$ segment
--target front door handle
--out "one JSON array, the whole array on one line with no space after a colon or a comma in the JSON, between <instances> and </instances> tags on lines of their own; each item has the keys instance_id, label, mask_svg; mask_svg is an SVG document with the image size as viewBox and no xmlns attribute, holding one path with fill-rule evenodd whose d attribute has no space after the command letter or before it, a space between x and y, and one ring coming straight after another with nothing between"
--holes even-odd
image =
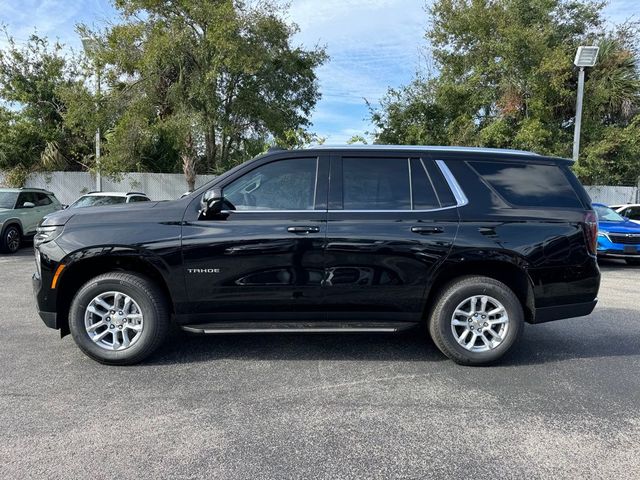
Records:
<instances>
[{"instance_id":1,"label":"front door handle","mask_svg":"<svg viewBox=\"0 0 640 480\"><path fill-rule=\"evenodd\" d=\"M444 231L445 230L441 227L433 226L415 226L411 227L411 232L423 235L427 235L443 233Z\"/></svg>"},{"instance_id":2,"label":"front door handle","mask_svg":"<svg viewBox=\"0 0 640 480\"><path fill-rule=\"evenodd\" d=\"M303 234L318 233L320 232L320 228L316 226L291 226L287 228L288 232L296 234Z\"/></svg>"}]
</instances>

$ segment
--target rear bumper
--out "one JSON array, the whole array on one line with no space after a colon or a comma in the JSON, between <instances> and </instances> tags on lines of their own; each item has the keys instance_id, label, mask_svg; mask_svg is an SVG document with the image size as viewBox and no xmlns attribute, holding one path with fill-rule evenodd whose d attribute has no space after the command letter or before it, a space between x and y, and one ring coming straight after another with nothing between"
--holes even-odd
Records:
<instances>
[{"instance_id":1,"label":"rear bumper","mask_svg":"<svg viewBox=\"0 0 640 480\"><path fill-rule=\"evenodd\" d=\"M591 314L597 303L597 298L594 301L588 302L547 307L540 308L536 308L535 312L535 316L532 322L536 324L570 318L585 316Z\"/></svg>"}]
</instances>

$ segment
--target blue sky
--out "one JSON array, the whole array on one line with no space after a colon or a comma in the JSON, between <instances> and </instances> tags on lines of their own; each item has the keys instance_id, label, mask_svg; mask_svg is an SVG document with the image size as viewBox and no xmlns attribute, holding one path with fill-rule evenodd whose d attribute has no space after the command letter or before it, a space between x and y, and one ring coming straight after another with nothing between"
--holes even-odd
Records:
<instances>
[{"instance_id":1,"label":"blue sky","mask_svg":"<svg viewBox=\"0 0 640 480\"><path fill-rule=\"evenodd\" d=\"M299 25L301 30L295 41L309 47L319 44L326 45L331 60L318 71L323 98L317 106L312 118L314 132L327 139L328 143L343 143L354 134L361 134L371 129L364 97L375 104L389 86L397 87L410 81L414 73L429 62L425 54L423 37L427 19L424 0L291 0L288 18ZM0 0L0 23L6 25L18 41L24 41L36 28L39 34L59 39L66 44L79 49L80 43L74 31L75 23L85 23L91 25L116 20L116 14L108 0ZM611 22L620 22L632 17L640 21L640 0L612 0L604 12ZM0 47L5 40L0 39Z\"/></svg>"}]
</instances>

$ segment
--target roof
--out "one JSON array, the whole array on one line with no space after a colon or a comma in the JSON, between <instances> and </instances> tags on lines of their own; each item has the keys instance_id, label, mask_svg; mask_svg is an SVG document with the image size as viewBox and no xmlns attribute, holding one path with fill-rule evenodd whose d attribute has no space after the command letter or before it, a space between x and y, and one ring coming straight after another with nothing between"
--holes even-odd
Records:
<instances>
[{"instance_id":1,"label":"roof","mask_svg":"<svg viewBox=\"0 0 640 480\"><path fill-rule=\"evenodd\" d=\"M133 195L135 195L148 196L144 193L140 192L111 192L97 191L93 191L85 194L84 196L106 196L121 197L125 197Z\"/></svg>"}]
</instances>

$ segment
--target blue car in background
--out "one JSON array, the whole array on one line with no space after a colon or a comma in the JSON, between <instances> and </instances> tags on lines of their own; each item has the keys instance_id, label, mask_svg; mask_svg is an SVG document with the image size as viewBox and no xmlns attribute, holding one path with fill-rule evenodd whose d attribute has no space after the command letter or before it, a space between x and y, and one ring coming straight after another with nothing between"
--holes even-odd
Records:
<instances>
[{"instance_id":1,"label":"blue car in background","mask_svg":"<svg viewBox=\"0 0 640 480\"><path fill-rule=\"evenodd\" d=\"M617 213L612 209L602 204L593 203L593 207L597 214L599 231L598 236L597 253L599 257L607 257L625 259L628 264L633 265L640 265L640 224L635 223Z\"/></svg>"}]
</instances>

